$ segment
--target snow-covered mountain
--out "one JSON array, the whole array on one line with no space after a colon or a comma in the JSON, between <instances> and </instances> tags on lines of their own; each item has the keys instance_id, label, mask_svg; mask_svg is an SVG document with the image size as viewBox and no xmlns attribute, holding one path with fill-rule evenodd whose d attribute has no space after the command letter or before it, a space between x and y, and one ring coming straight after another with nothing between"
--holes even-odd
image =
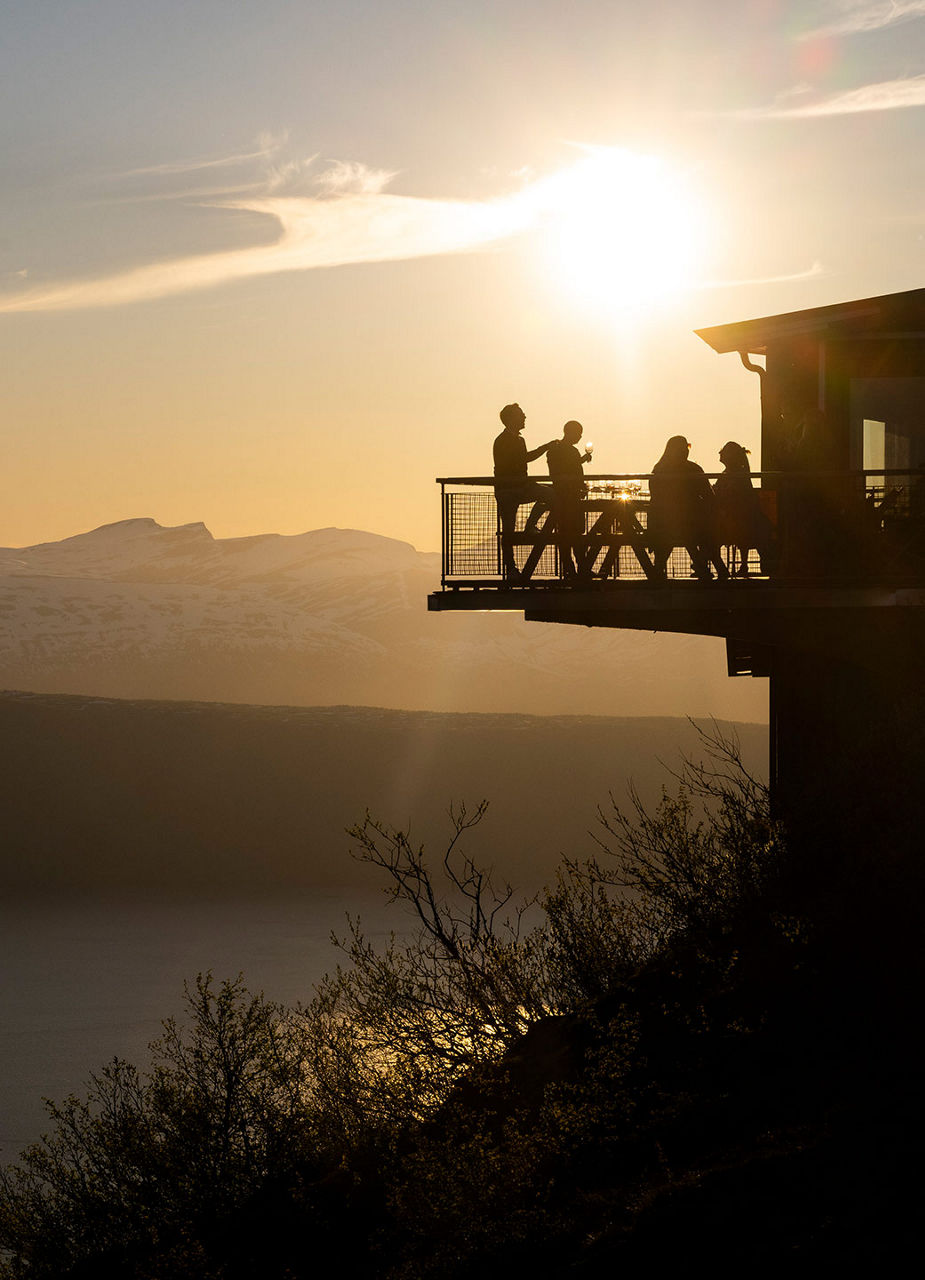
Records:
<instances>
[{"instance_id":1,"label":"snow-covered mountain","mask_svg":"<svg viewBox=\"0 0 925 1280\"><path fill-rule=\"evenodd\" d=\"M148 518L121 521L57 542L0 551L0 686L43 692L71 692L106 696L317 705L359 704L455 711L527 711L539 714L716 715L741 721L765 718L763 681L727 681L721 643L703 639L525 624L517 614L427 614L425 597L439 582L439 557L392 539L356 530L322 529L298 535L215 539L201 522L167 529Z\"/></svg>"}]
</instances>

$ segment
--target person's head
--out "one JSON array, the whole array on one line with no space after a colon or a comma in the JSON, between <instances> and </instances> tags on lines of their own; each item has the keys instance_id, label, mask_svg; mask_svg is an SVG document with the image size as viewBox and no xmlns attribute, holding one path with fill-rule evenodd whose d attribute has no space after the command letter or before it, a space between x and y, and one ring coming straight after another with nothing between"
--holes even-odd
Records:
<instances>
[{"instance_id":1,"label":"person's head","mask_svg":"<svg viewBox=\"0 0 925 1280\"><path fill-rule=\"evenodd\" d=\"M667 442L660 462L670 465L677 465L687 460L691 445L684 436L677 435L670 438Z\"/></svg>"},{"instance_id":2,"label":"person's head","mask_svg":"<svg viewBox=\"0 0 925 1280\"><path fill-rule=\"evenodd\" d=\"M582 424L575 420L570 420L564 424L563 431L563 439L570 444L576 444L583 434L583 429Z\"/></svg>"},{"instance_id":3,"label":"person's head","mask_svg":"<svg viewBox=\"0 0 925 1280\"><path fill-rule=\"evenodd\" d=\"M500 412L499 416L505 428L511 430L518 431L522 430L525 423L525 414L519 404L515 402L504 406Z\"/></svg>"},{"instance_id":4,"label":"person's head","mask_svg":"<svg viewBox=\"0 0 925 1280\"><path fill-rule=\"evenodd\" d=\"M728 441L719 452L719 458L724 467L731 470L750 470L748 459L749 451L739 443L732 441Z\"/></svg>"}]
</instances>

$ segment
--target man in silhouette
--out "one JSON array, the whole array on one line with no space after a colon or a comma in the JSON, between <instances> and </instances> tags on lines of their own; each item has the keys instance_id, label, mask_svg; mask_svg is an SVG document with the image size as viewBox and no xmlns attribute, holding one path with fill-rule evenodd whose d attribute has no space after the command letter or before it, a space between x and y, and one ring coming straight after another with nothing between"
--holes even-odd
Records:
<instances>
[{"instance_id":1,"label":"man in silhouette","mask_svg":"<svg viewBox=\"0 0 925 1280\"><path fill-rule=\"evenodd\" d=\"M583 433L583 426L573 419L564 424L562 438L551 443L547 449L547 464L553 484L553 508L557 528L561 576L568 578L575 577L580 568L581 542L583 527L581 500L584 493L583 466L592 457L588 451L580 455L577 444Z\"/></svg>"},{"instance_id":2,"label":"man in silhouette","mask_svg":"<svg viewBox=\"0 0 925 1280\"><path fill-rule=\"evenodd\" d=\"M493 445L495 495L500 519L503 570L505 578L518 579L519 573L514 556L513 542L518 508L522 503L533 502L533 507L525 524L524 533L535 532L538 518L549 507L548 492L537 482L528 478L527 470L528 462L542 455L550 446L550 441L529 452L521 434L525 424L525 414L519 404L513 403L505 406L499 413L504 429L496 438Z\"/></svg>"}]
</instances>

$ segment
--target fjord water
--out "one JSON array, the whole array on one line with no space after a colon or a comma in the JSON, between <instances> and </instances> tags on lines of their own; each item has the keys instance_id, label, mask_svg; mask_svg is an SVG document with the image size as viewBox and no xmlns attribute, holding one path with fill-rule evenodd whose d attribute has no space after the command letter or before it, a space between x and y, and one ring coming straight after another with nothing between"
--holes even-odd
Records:
<instances>
[{"instance_id":1,"label":"fjord water","mask_svg":"<svg viewBox=\"0 0 925 1280\"><path fill-rule=\"evenodd\" d=\"M117 1055L142 1065L163 1018L183 1010L183 982L210 968L218 979L243 973L250 987L287 1004L310 997L312 986L340 957L328 941L332 928L343 932L345 910L360 914L370 935L407 928L407 917L381 897L379 877L353 861L345 828L369 811L435 852L445 849L450 801L492 799L485 821L466 843L466 851L528 895L550 881L562 852L581 858L595 852L596 810L612 790L623 800L630 778L647 804L656 802L671 763L697 749L698 733L687 721L647 718L441 715L360 708L265 708L208 704L120 702L74 696L0 694L0 737L14 745L0 774L6 840L0 855L0 1159L9 1159L48 1127L40 1099L80 1091L89 1073ZM736 725L745 763L760 775L766 770L766 731L762 725Z\"/></svg>"},{"instance_id":2,"label":"fjord water","mask_svg":"<svg viewBox=\"0 0 925 1280\"><path fill-rule=\"evenodd\" d=\"M41 1097L61 1101L70 1092L82 1093L89 1075L117 1055L144 1067L149 1043L159 1035L163 1017L183 1014L183 983L210 969L217 980L243 973L249 989L290 1005L310 998L313 984L334 968L342 954L331 945L332 929L343 937L346 911L361 917L366 932L375 939L408 926L406 918L380 894L324 890L310 895L219 899L29 899L0 904L0 1025L4 1029L0 1051L0 1160L7 1162L50 1127Z\"/></svg>"}]
</instances>

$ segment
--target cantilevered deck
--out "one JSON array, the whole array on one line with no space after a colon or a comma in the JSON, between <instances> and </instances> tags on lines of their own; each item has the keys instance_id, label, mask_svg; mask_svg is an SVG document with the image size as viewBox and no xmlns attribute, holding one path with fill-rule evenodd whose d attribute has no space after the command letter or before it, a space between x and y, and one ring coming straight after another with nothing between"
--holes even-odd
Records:
<instances>
[{"instance_id":1,"label":"cantilevered deck","mask_svg":"<svg viewBox=\"0 0 925 1280\"><path fill-rule=\"evenodd\" d=\"M925 481L920 471L876 471L752 474L756 499L768 539L761 552L751 547L745 560L730 543L721 547L721 560L731 576L706 582L694 578L691 557L683 546L672 549L664 573L657 571L648 529L649 476L645 474L588 476L576 576L564 578L552 501L521 504L512 541L517 573L505 575L500 521L491 477L441 478L442 528L441 585L428 599L430 610L520 611L530 620L722 636L732 641L729 672L735 674L737 651L747 671L762 664L744 651L793 639L795 626L823 647L850 629L857 614L925 607Z\"/></svg>"}]
</instances>

